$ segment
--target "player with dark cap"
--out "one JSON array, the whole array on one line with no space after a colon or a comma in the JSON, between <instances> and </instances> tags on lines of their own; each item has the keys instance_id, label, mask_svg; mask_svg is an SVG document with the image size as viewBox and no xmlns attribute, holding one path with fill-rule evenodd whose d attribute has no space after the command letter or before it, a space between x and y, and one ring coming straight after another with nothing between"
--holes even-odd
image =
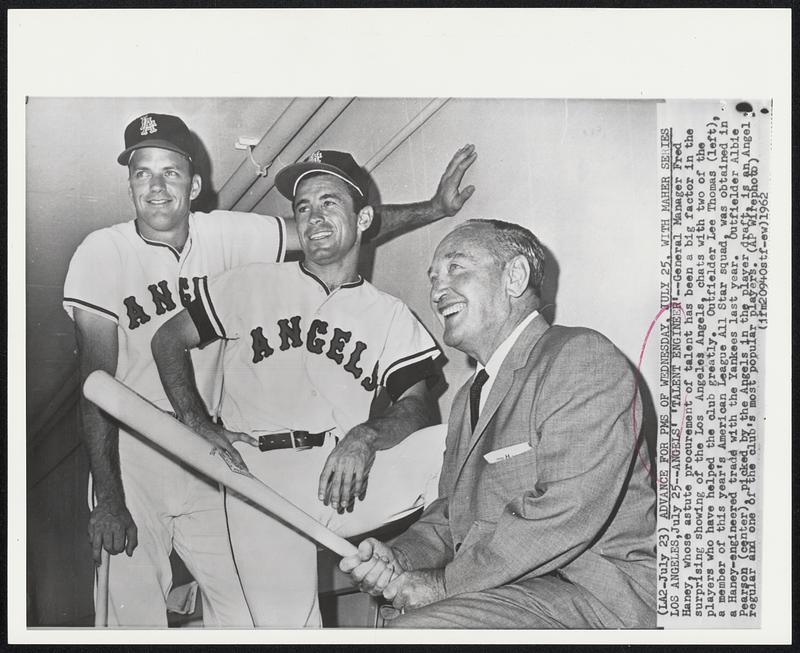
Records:
<instances>
[{"instance_id":1,"label":"player with dark cap","mask_svg":"<svg viewBox=\"0 0 800 653\"><path fill-rule=\"evenodd\" d=\"M65 284L64 307L76 324L81 379L96 369L104 369L164 410L171 410L151 354L150 339L160 325L201 296L209 278L238 265L282 261L287 249L297 249L295 231L282 218L226 211L192 212L191 203L200 193L202 181L195 168L195 142L185 123L175 116L149 113L134 119L125 130L125 148L117 160L129 170L129 191L137 218L89 233L72 258ZM217 488L117 425L87 400L81 400L82 429L89 454L93 487L89 535L96 561L103 547L112 554L110 566L109 626L166 626L166 600L172 581L169 554L175 548L202 589L205 625L253 625L231 556L223 504ZM384 230L415 224L455 213L472 192L471 187L459 192L458 185L475 156L470 145L455 154L431 202L382 208ZM219 342L192 353L193 374L207 415L216 415L220 390L220 360L223 350Z\"/></svg>"},{"instance_id":2,"label":"player with dark cap","mask_svg":"<svg viewBox=\"0 0 800 653\"><path fill-rule=\"evenodd\" d=\"M433 424L435 417L427 387L438 375L435 361L442 353L425 328L401 301L377 289L357 273L361 241L374 216L366 198L367 178L349 153L323 150L277 173L276 188L292 202L304 261L296 264L260 264L229 270L202 287L201 296L163 326L153 338L153 352L166 391L179 417L217 446L243 458L251 473L317 520L345 537L369 531L421 507L435 489L444 442L444 431L419 430ZM256 627L305 627L322 625L317 602L316 544L245 501L229 495L226 504L235 559ZM191 381L191 367L186 352L225 340L222 426L211 422Z\"/></svg>"}]
</instances>

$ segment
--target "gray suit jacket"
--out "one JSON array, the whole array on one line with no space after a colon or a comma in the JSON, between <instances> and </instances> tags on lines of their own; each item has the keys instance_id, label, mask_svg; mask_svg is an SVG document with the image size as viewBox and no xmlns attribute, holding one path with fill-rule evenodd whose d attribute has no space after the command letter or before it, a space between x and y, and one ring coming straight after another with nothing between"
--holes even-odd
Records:
<instances>
[{"instance_id":1,"label":"gray suit jacket","mask_svg":"<svg viewBox=\"0 0 800 653\"><path fill-rule=\"evenodd\" d=\"M641 408L635 377L625 357L602 335L589 329L550 326L538 315L519 337L502 364L482 410L474 434L470 433L468 401L469 382L458 391L451 412L438 498L409 530L392 542L416 569L444 567L447 596L519 583L555 572L593 596L629 627L655 626L655 494L643 462L648 460L645 443L638 449L634 424L641 425ZM531 448L515 456L489 464L483 455L524 442Z\"/></svg>"}]
</instances>

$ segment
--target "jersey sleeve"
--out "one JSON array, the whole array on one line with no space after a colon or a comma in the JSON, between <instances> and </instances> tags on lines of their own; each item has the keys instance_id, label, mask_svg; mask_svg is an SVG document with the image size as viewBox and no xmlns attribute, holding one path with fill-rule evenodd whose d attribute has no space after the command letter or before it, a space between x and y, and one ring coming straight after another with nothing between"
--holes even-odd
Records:
<instances>
[{"instance_id":1,"label":"jersey sleeve","mask_svg":"<svg viewBox=\"0 0 800 653\"><path fill-rule=\"evenodd\" d=\"M438 374L434 362L442 353L436 342L422 324L404 304L399 302L394 312L381 360L381 368L383 372L380 383L388 392L392 401L396 401L409 388L420 381L427 379Z\"/></svg>"},{"instance_id":2,"label":"jersey sleeve","mask_svg":"<svg viewBox=\"0 0 800 653\"><path fill-rule=\"evenodd\" d=\"M70 262L64 286L63 306L70 318L74 320L74 308L82 309L119 323L118 304L120 297L121 261L119 252L109 232L103 230L90 233L77 248Z\"/></svg>"},{"instance_id":3,"label":"jersey sleeve","mask_svg":"<svg viewBox=\"0 0 800 653\"><path fill-rule=\"evenodd\" d=\"M283 261L286 254L286 226L282 217L240 212L216 211L217 224L220 231L220 240L224 254L226 269L256 263L274 263Z\"/></svg>"},{"instance_id":4,"label":"jersey sleeve","mask_svg":"<svg viewBox=\"0 0 800 653\"><path fill-rule=\"evenodd\" d=\"M237 303L243 299L239 296L244 288L250 287L244 279L248 273L248 268L237 268L225 272L209 280L208 277L201 277L199 285L199 291L196 298L187 306L187 310L198 332L200 339L200 349L219 339L231 339L239 337L236 320Z\"/></svg>"}]
</instances>

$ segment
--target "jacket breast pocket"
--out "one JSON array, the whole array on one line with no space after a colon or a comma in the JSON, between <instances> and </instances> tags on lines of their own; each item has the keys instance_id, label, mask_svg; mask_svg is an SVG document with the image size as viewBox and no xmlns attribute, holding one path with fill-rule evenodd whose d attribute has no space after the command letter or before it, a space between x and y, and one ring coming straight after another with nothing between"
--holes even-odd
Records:
<instances>
[{"instance_id":1,"label":"jacket breast pocket","mask_svg":"<svg viewBox=\"0 0 800 653\"><path fill-rule=\"evenodd\" d=\"M485 490L494 495L497 501L503 505L518 496L534 488L537 479L536 462L536 449L529 447L511 456L502 455L501 459L493 463L485 462L483 467L482 478Z\"/></svg>"},{"instance_id":2,"label":"jacket breast pocket","mask_svg":"<svg viewBox=\"0 0 800 653\"><path fill-rule=\"evenodd\" d=\"M490 451L484 454L483 457L486 462L490 464L495 464L523 454L531 450L531 445L526 441L525 441Z\"/></svg>"}]
</instances>

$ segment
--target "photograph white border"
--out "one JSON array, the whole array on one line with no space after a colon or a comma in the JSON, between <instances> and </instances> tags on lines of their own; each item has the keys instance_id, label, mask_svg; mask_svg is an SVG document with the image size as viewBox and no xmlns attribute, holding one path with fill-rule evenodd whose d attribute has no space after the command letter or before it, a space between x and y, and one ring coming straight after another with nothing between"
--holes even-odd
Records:
<instances>
[{"instance_id":1,"label":"photograph white border","mask_svg":"<svg viewBox=\"0 0 800 653\"><path fill-rule=\"evenodd\" d=\"M789 9L524 9L70 10L9 10L8 15L8 380L8 557L8 637L10 643L307 643L579 643L787 643L791 641L791 356L790 192L791 166L791 13ZM423 631L347 630L283 631L26 629L25 622L25 262L25 97L327 96L412 97L641 98L773 98L773 122L768 329L766 344L766 424L763 454L762 627L750 630L585 631Z\"/></svg>"}]
</instances>

